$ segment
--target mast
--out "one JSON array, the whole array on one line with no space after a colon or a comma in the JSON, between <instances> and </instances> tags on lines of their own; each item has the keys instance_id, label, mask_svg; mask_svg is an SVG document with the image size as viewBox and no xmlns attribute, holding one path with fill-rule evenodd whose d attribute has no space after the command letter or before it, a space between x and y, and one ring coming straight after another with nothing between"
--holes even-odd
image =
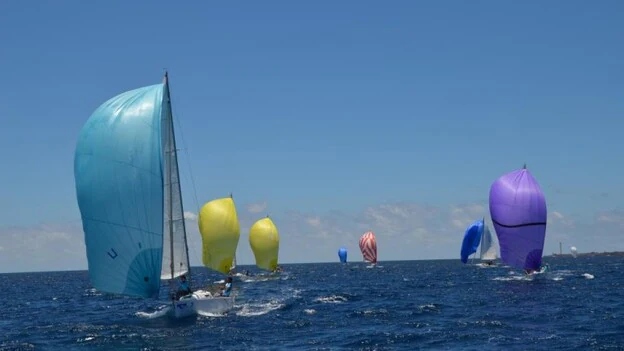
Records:
<instances>
[{"instance_id":1,"label":"mast","mask_svg":"<svg viewBox=\"0 0 624 351\"><path fill-rule=\"evenodd\" d=\"M558 254L562 255L562 242L560 242L559 245L560 249L560 253Z\"/></svg>"},{"instance_id":2,"label":"mast","mask_svg":"<svg viewBox=\"0 0 624 351\"><path fill-rule=\"evenodd\" d=\"M481 236L480 242L479 259L482 259L484 246L483 246L485 234L485 228L486 230L485 224L486 226L485 221L483 216L482 220L483 224L483 230Z\"/></svg>"},{"instance_id":3,"label":"mast","mask_svg":"<svg viewBox=\"0 0 624 351\"><path fill-rule=\"evenodd\" d=\"M165 78L164 76L167 94L167 101L170 114L170 128L171 138L173 142L172 145L172 149L170 155L170 168L173 163L175 159L177 184L180 200L182 201L181 186L177 156L177 150L174 125L173 120L173 113L170 93L170 89L168 76L168 72L165 72ZM169 190L169 209L170 221L169 225L170 233L171 271L172 280L174 275L174 268L173 231L173 191L171 181L171 174L168 174L170 183ZM188 271L187 274L187 278L190 287L191 281L191 273L190 260L188 252L188 244L186 234L185 221L183 216L184 212L183 202L180 201L180 207L182 215L181 222L184 235L184 242L186 253Z\"/></svg>"}]
</instances>

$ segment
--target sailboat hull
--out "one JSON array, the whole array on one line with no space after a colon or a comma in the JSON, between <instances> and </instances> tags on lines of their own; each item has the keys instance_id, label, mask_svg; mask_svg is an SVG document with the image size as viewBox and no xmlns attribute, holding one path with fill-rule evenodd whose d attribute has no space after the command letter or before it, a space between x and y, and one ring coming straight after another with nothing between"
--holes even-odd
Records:
<instances>
[{"instance_id":1,"label":"sailboat hull","mask_svg":"<svg viewBox=\"0 0 624 351\"><path fill-rule=\"evenodd\" d=\"M177 318L182 318L194 315L199 313L216 314L221 314L225 313L233 308L235 299L234 296L226 297L218 296L214 297L207 293L201 291L197 291L188 297L183 298L178 301L174 301L173 305L174 309L174 316Z\"/></svg>"}]
</instances>

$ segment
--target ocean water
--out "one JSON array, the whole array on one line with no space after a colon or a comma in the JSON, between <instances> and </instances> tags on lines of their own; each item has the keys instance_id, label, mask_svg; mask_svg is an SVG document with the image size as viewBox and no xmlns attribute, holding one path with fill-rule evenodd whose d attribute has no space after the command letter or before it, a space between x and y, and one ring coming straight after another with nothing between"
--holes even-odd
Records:
<instances>
[{"instance_id":1,"label":"ocean water","mask_svg":"<svg viewBox=\"0 0 624 351\"><path fill-rule=\"evenodd\" d=\"M482 268L475 265L463 265L457 260L380 262L374 269L361 262L285 265L281 276L264 276L245 282L236 279L234 289L238 295L235 309L225 315L204 315L175 321L167 315L168 305L162 301L123 297L100 293L91 287L87 271L7 274L0 275L0 350L7 350L355 350L624 350L624 257L608 257L546 258L545 262L550 264L550 271L528 278L508 267ZM199 267L194 270L195 288L224 278ZM252 267L239 266L254 271Z\"/></svg>"}]
</instances>

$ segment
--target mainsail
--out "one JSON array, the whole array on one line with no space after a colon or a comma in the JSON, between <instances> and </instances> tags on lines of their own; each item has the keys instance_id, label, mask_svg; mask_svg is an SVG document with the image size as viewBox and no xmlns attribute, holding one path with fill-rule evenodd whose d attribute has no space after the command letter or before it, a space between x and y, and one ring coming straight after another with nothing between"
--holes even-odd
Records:
<instances>
[{"instance_id":1,"label":"mainsail","mask_svg":"<svg viewBox=\"0 0 624 351\"><path fill-rule=\"evenodd\" d=\"M184 223L180 216L183 212L175 148L175 143L167 77L163 83L140 88L120 94L108 100L95 110L81 130L75 152L74 169L77 199L83 225L90 278L94 287L101 291L146 297L157 297L159 293L161 274L170 278L189 270ZM170 246L163 250L163 242Z\"/></svg>"},{"instance_id":2,"label":"mainsail","mask_svg":"<svg viewBox=\"0 0 624 351\"><path fill-rule=\"evenodd\" d=\"M368 231L362 235L359 241L359 246L362 254L365 261L375 264L377 261L377 247L375 235L372 231Z\"/></svg>"},{"instance_id":3,"label":"mainsail","mask_svg":"<svg viewBox=\"0 0 624 351\"><path fill-rule=\"evenodd\" d=\"M163 257L162 264L161 279L173 279L184 274L190 279L190 266L183 207L180 181L173 119L168 84L165 87L165 96L166 100L162 125L164 145L164 221L163 248Z\"/></svg>"},{"instance_id":4,"label":"mainsail","mask_svg":"<svg viewBox=\"0 0 624 351\"><path fill-rule=\"evenodd\" d=\"M203 253L202 260L204 265L209 268L222 273L227 274L231 269L236 251L240 235L240 229L235 204L231 197L227 197L210 201L201 208L198 221L199 229L202 237L203 247Z\"/></svg>"},{"instance_id":5,"label":"mainsail","mask_svg":"<svg viewBox=\"0 0 624 351\"><path fill-rule=\"evenodd\" d=\"M526 168L511 172L500 177L491 185L489 200L490 212L500 246L501 258L507 264L514 267L531 270L539 270L541 266L547 219L547 209L544 195L537 181Z\"/></svg>"},{"instance_id":6,"label":"mainsail","mask_svg":"<svg viewBox=\"0 0 624 351\"><path fill-rule=\"evenodd\" d=\"M346 263L347 261L347 249L343 247L341 247L338 251L338 255L341 263Z\"/></svg>"},{"instance_id":7,"label":"mainsail","mask_svg":"<svg viewBox=\"0 0 624 351\"><path fill-rule=\"evenodd\" d=\"M250 229L249 242L255 257L257 267L267 270L272 271L277 268L279 248L279 236L277 228L270 218L268 217L261 219L254 223Z\"/></svg>"},{"instance_id":8,"label":"mainsail","mask_svg":"<svg viewBox=\"0 0 624 351\"><path fill-rule=\"evenodd\" d=\"M467 263L468 257L477 251L477 249L480 243L484 228L484 220L479 220L469 225L465 232L460 253L462 263Z\"/></svg>"},{"instance_id":9,"label":"mainsail","mask_svg":"<svg viewBox=\"0 0 624 351\"><path fill-rule=\"evenodd\" d=\"M481 260L486 261L494 261L497 257L497 248L494 242L489 226L484 221L484 227L481 241L480 252L480 256Z\"/></svg>"}]
</instances>

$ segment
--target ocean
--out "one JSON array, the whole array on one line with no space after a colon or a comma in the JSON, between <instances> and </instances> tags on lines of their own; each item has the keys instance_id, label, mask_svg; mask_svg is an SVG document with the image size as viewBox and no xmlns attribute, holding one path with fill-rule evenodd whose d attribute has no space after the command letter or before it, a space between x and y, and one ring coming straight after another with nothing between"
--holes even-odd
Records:
<instances>
[{"instance_id":1,"label":"ocean","mask_svg":"<svg viewBox=\"0 0 624 351\"><path fill-rule=\"evenodd\" d=\"M463 265L459 260L397 261L380 262L374 269L362 262L283 265L284 271L280 276L258 276L247 283L235 278L234 287L237 297L235 309L224 315L204 315L175 321L167 315L168 304L162 301L103 294L92 288L86 271L1 274L0 350L396 350L624 350L624 257L545 257L551 270L528 278L508 267L483 268L473 264ZM193 269L193 284L196 289L224 278L202 267ZM258 271L250 266L238 266L240 270ZM166 295L167 289L163 284L162 295Z\"/></svg>"}]
</instances>

